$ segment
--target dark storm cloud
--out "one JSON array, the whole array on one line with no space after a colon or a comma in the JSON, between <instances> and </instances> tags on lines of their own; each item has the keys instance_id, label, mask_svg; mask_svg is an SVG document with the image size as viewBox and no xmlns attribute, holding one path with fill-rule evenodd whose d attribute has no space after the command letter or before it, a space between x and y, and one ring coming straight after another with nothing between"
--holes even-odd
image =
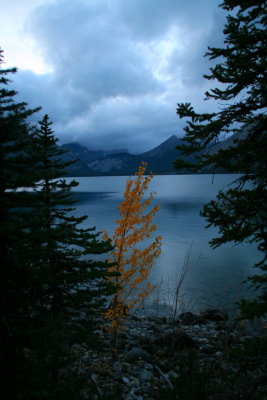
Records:
<instances>
[{"instance_id":1,"label":"dark storm cloud","mask_svg":"<svg viewBox=\"0 0 267 400\"><path fill-rule=\"evenodd\" d=\"M154 40L165 34L164 33L169 29L171 25L178 25L189 34L192 29L197 29L212 24L212 20L215 9L219 3L213 0L190 0L192 1L184 0L137 0L129 2L119 1L120 5L118 12L121 21L125 24L132 34L133 36L148 40Z\"/></svg>"},{"instance_id":2,"label":"dark storm cloud","mask_svg":"<svg viewBox=\"0 0 267 400\"><path fill-rule=\"evenodd\" d=\"M162 138L166 139L172 134L176 133L176 116L167 103L147 97L140 99L115 99L112 101L104 100L92 107L89 118L75 118L65 129L69 136L76 131L75 140L83 142L86 135L94 139L87 144L96 147L100 147L104 144L108 147L112 146L116 148L127 148L134 152L147 150L151 148L151 143L158 145ZM160 132L161 135L157 141L157 132Z\"/></svg>"},{"instance_id":3,"label":"dark storm cloud","mask_svg":"<svg viewBox=\"0 0 267 400\"><path fill-rule=\"evenodd\" d=\"M53 66L55 78L58 82L69 86L87 93L89 102L97 101L103 97L126 96L135 96L162 90L161 84L153 75L147 66L145 58L136 43L129 41L125 31L113 14L112 7L108 8L103 6L101 1L97 3L91 2L86 3L82 1L69 2L65 0L57 3L41 7L33 18L32 27L37 38L46 51L46 55Z\"/></svg>"},{"instance_id":4,"label":"dark storm cloud","mask_svg":"<svg viewBox=\"0 0 267 400\"><path fill-rule=\"evenodd\" d=\"M187 25L192 29L184 28L185 35L183 39L186 44L182 52L178 51L174 51L169 61L168 67L173 77L178 76L185 87L189 87L196 86L200 88L202 86L210 88L211 83L203 79L203 75L209 73L209 68L214 65L217 61L211 61L208 56L203 57L208 51L208 47L223 47L223 33L222 33L225 22L225 12L217 7L212 9L213 13L205 13L206 9L210 11L206 3L206 8L203 8L205 2L199 2L198 5L201 6L198 10L192 11L192 19L185 19L183 23L189 20L191 22Z\"/></svg>"},{"instance_id":5,"label":"dark storm cloud","mask_svg":"<svg viewBox=\"0 0 267 400\"><path fill-rule=\"evenodd\" d=\"M193 0L189 1L177 0L82 0L70 1L60 0L47 3L35 10L27 24L26 28L35 39L45 60L53 71L40 76L28 71L20 71L15 79L15 84L22 97L32 106L42 105L44 113L49 113L54 123L54 127L61 141L79 141L91 147L128 147L130 151L136 152L146 150L156 145L173 134L182 135L182 123L175 115L176 103L182 101L191 101L195 104L200 104L206 84L201 76L208 71L209 64L207 59L202 59L208 45L221 44L225 14L218 9L218 2L209 0Z\"/></svg>"}]
</instances>

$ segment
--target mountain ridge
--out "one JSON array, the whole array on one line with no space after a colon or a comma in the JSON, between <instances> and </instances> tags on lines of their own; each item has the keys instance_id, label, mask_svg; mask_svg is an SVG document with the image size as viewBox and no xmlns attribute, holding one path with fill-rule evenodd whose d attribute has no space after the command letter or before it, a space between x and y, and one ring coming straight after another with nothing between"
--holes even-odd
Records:
<instances>
[{"instance_id":1,"label":"mountain ridge","mask_svg":"<svg viewBox=\"0 0 267 400\"><path fill-rule=\"evenodd\" d=\"M69 151L64 155L65 161L78 160L77 162L68 168L66 176L99 176L122 175L132 175L137 171L138 167L142 161L146 162L148 165L147 171L151 171L155 174L185 174L190 173L186 170L177 171L173 164L176 159L180 157L190 162L196 161L196 155L191 155L186 157L181 155L181 151L176 148L179 145L184 144L183 140L175 135L174 134L157 146L145 152L133 155L124 149L106 152L102 150L91 150L77 142L73 142L62 145L61 147ZM235 134L222 141L209 147L207 150L213 153L223 148L234 145L234 141L238 135ZM213 172L206 169L201 173L208 173ZM241 140L243 135L241 134Z\"/></svg>"},{"instance_id":2,"label":"mountain ridge","mask_svg":"<svg viewBox=\"0 0 267 400\"><path fill-rule=\"evenodd\" d=\"M69 160L80 159L77 163L69 168L67 172L67 176L75 176L74 173L78 173L80 171L81 176L117 175L131 175L135 173L142 160L143 161L148 163L148 170L152 170L153 173L172 174L176 171L172 164L177 156L176 146L182 141L173 135L151 150L138 154L132 154L126 151L117 150L108 152L104 152L103 150L91 150L77 142L68 143L61 146L61 147L69 152L64 156Z\"/></svg>"}]
</instances>

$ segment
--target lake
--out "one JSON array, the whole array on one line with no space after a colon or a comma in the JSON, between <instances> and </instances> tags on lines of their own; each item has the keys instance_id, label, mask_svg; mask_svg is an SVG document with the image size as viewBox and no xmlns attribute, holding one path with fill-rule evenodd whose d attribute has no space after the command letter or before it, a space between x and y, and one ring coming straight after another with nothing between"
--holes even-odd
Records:
<instances>
[{"instance_id":1,"label":"lake","mask_svg":"<svg viewBox=\"0 0 267 400\"><path fill-rule=\"evenodd\" d=\"M256 248L249 244L236 245L232 244L225 244L216 249L211 249L208 242L218 233L215 227L205 229L207 223L199 214L204 203L215 198L219 189L226 188L238 175L219 174L214 176L214 183L211 175L179 175L155 176L150 184L149 191L156 191L154 204L160 204L160 209L155 219L157 226L157 234L162 235L162 252L151 272L150 281L159 285L150 298L150 302L162 307L171 305L174 298L174 290L187 254L191 248L189 260L189 268L178 297L180 310L188 310L199 311L209 307L219 307L231 312L235 309L235 303L247 294L247 288L242 283L247 276L255 272L253 265L259 260L260 255ZM123 199L127 177L87 177L75 178L80 184L75 190L75 196L78 200L75 215L88 215L88 219L84 224L91 227L95 226L97 231L107 230L111 236L115 226L114 220L119 217L118 206Z\"/></svg>"}]
</instances>

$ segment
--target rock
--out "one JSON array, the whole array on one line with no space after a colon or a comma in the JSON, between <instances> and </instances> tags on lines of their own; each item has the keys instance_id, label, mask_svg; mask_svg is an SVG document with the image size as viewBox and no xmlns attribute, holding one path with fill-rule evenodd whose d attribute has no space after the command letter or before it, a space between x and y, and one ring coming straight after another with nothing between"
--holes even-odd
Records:
<instances>
[{"instance_id":1,"label":"rock","mask_svg":"<svg viewBox=\"0 0 267 400\"><path fill-rule=\"evenodd\" d=\"M161 387L171 388L173 382L184 377L186 371L184 369L191 358L191 351L190 347L194 346L193 359L197 374L211 373L214 378L211 384L211 391L216 399L227 399L246 398L247 393L256 400L267 399L267 394L264 385L266 381L265 369L255 363L250 363L247 372L239 369L239 360L228 356L232 349L240 349L248 339L254 336L252 327L241 327L229 319L226 323L227 315L219 310L215 309L208 309L198 314L188 313L180 314L180 323L170 320L142 317L125 319L125 328L120 334L120 352L118 361L112 361L108 346L110 338L108 334L104 338L106 345L99 351L90 350L86 344L70 346L70 352L79 357L79 362L75 367L78 371L85 371L95 386L96 395L89 400L96 400L100 398L118 399L118 392L123 400L146 400L159 399ZM228 383L229 378L235 384L230 387ZM108 333L104 325L103 332Z\"/></svg>"},{"instance_id":2,"label":"rock","mask_svg":"<svg viewBox=\"0 0 267 400\"><path fill-rule=\"evenodd\" d=\"M139 395L135 392L137 392L137 389L136 388L132 388L130 392L128 394L126 398L126 400L143 400L143 397Z\"/></svg>"},{"instance_id":3,"label":"rock","mask_svg":"<svg viewBox=\"0 0 267 400\"><path fill-rule=\"evenodd\" d=\"M200 343L204 344L209 343L209 339L205 337L201 337L197 338L197 341Z\"/></svg>"},{"instance_id":4,"label":"rock","mask_svg":"<svg viewBox=\"0 0 267 400\"><path fill-rule=\"evenodd\" d=\"M123 376L122 379L122 380L125 384L129 384L129 382L130 382L128 378Z\"/></svg>"},{"instance_id":5,"label":"rock","mask_svg":"<svg viewBox=\"0 0 267 400\"><path fill-rule=\"evenodd\" d=\"M137 347L133 347L132 349L125 354L124 359L125 362L132 363L139 359L140 358L145 361L150 361L151 359L151 355L145 350L141 348Z\"/></svg>"},{"instance_id":6,"label":"rock","mask_svg":"<svg viewBox=\"0 0 267 400\"><path fill-rule=\"evenodd\" d=\"M240 337L239 341L242 343L244 343L244 342L253 340L255 338L252 336L247 336L249 335Z\"/></svg>"},{"instance_id":7,"label":"rock","mask_svg":"<svg viewBox=\"0 0 267 400\"><path fill-rule=\"evenodd\" d=\"M153 365L149 363L146 363L145 366L146 369L149 370L153 370Z\"/></svg>"},{"instance_id":8,"label":"rock","mask_svg":"<svg viewBox=\"0 0 267 400\"><path fill-rule=\"evenodd\" d=\"M135 372L138 377L140 380L141 381L147 381L151 380L153 376L153 372L150 370L145 369L147 368L141 368L135 371Z\"/></svg>"},{"instance_id":9,"label":"rock","mask_svg":"<svg viewBox=\"0 0 267 400\"><path fill-rule=\"evenodd\" d=\"M132 314L129 316L129 320L130 318L131 320L139 322L139 321L142 319L137 316Z\"/></svg>"},{"instance_id":10,"label":"rock","mask_svg":"<svg viewBox=\"0 0 267 400\"><path fill-rule=\"evenodd\" d=\"M104 376L108 376L112 375L110 369L102 367L96 367L95 370L96 371L98 375L100 375L104 377Z\"/></svg>"},{"instance_id":11,"label":"rock","mask_svg":"<svg viewBox=\"0 0 267 400\"><path fill-rule=\"evenodd\" d=\"M146 319L149 321L154 322L157 324L166 324L167 322L167 318L165 317L160 317L150 316Z\"/></svg>"},{"instance_id":12,"label":"rock","mask_svg":"<svg viewBox=\"0 0 267 400\"><path fill-rule=\"evenodd\" d=\"M180 314L179 313L178 319L182 324L187 325L194 324L198 322L198 316L190 312L185 312Z\"/></svg>"},{"instance_id":13,"label":"rock","mask_svg":"<svg viewBox=\"0 0 267 400\"><path fill-rule=\"evenodd\" d=\"M227 321L228 319L228 315L224 312L220 310L216 309L207 309L206 311L200 314L200 317L202 321L208 320L213 321Z\"/></svg>"},{"instance_id":14,"label":"rock","mask_svg":"<svg viewBox=\"0 0 267 400\"><path fill-rule=\"evenodd\" d=\"M186 349L195 347L195 343L193 339L184 332L180 331L175 331L168 333L164 333L158 337L154 340L154 344L161 346L167 347L171 352L174 351L180 351Z\"/></svg>"},{"instance_id":15,"label":"rock","mask_svg":"<svg viewBox=\"0 0 267 400\"><path fill-rule=\"evenodd\" d=\"M158 332L157 333L161 332L161 330L159 326L153 323L153 324L150 325L150 329L154 332Z\"/></svg>"},{"instance_id":16,"label":"rock","mask_svg":"<svg viewBox=\"0 0 267 400\"><path fill-rule=\"evenodd\" d=\"M122 363L119 362L119 361L115 361L117 362L114 362L113 367L112 365L113 375L115 379L119 379L122 378L122 373L123 367Z\"/></svg>"},{"instance_id":17,"label":"rock","mask_svg":"<svg viewBox=\"0 0 267 400\"><path fill-rule=\"evenodd\" d=\"M171 370L168 372L168 376L171 378L178 379L180 376L180 374L179 374L173 370Z\"/></svg>"},{"instance_id":18,"label":"rock","mask_svg":"<svg viewBox=\"0 0 267 400\"><path fill-rule=\"evenodd\" d=\"M134 388L139 388L140 384L141 384L139 379L135 376L133 376L132 379L132 386L136 387Z\"/></svg>"},{"instance_id":19,"label":"rock","mask_svg":"<svg viewBox=\"0 0 267 400\"><path fill-rule=\"evenodd\" d=\"M140 341L139 344L140 345L142 345L142 348L148 352L148 353L153 354L157 352L158 350L158 349L157 345L154 344L149 342L148 339L148 338L145 339Z\"/></svg>"},{"instance_id":20,"label":"rock","mask_svg":"<svg viewBox=\"0 0 267 400\"><path fill-rule=\"evenodd\" d=\"M139 347L142 342L142 340L130 339L129 338L127 345L127 350L131 349L135 347Z\"/></svg>"}]
</instances>

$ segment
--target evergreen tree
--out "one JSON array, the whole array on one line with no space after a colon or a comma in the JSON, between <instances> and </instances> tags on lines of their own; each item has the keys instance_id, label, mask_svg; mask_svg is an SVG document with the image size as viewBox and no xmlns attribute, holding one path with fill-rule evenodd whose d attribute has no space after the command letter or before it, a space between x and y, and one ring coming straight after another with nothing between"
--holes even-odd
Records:
<instances>
[{"instance_id":1,"label":"evergreen tree","mask_svg":"<svg viewBox=\"0 0 267 400\"><path fill-rule=\"evenodd\" d=\"M69 184L59 178L68 164L61 161L62 152L56 144L47 115L43 120L38 131L29 122L29 117L40 109L28 110L27 103L15 101L16 91L9 89L9 75L16 73L16 68L4 69L0 68L0 263L0 397L6 399L81 399L81 383L76 370L72 368L74 360L70 357L69 344L89 341L91 326L94 316L100 314L100 309L111 289L105 280L108 266L105 262L90 259L92 254L100 256L111 248L109 242L98 240L98 235L93 229L84 229L76 227L87 217L76 218L70 214L74 209L72 205L71 189L78 184L73 181ZM3 65L3 51L0 49L0 64Z\"/></svg>"},{"instance_id":2,"label":"evergreen tree","mask_svg":"<svg viewBox=\"0 0 267 400\"><path fill-rule=\"evenodd\" d=\"M31 219L31 229L32 239L35 244L35 256L42 266L43 274L48 278L45 287L46 298L44 302L46 311L57 317L60 313L66 314L67 318L85 313L87 321L94 308L99 315L99 308L106 302L102 295L107 294L112 286L105 282L106 273L109 266L106 261L95 261L87 256L98 255L108 252L112 248L109 242L99 239L99 233L95 233L95 228L82 228L78 226L87 219L88 216L76 217L71 214L76 209L72 206L75 202L71 195L71 190L79 184L73 180L68 183L62 177L66 169L73 161L62 161L62 155L67 152L56 145L57 141L51 128L51 123L47 115L45 115L34 137L33 149L38 159L36 163L39 179L35 189ZM87 282L93 282L91 289L87 287Z\"/></svg>"},{"instance_id":3,"label":"evergreen tree","mask_svg":"<svg viewBox=\"0 0 267 400\"><path fill-rule=\"evenodd\" d=\"M94 318L100 315L106 300L106 296L113 293L113 285L107 282L109 264L105 261L92 259L92 256L99 255L108 252L112 248L109 241L104 241L98 238L99 234L95 232L95 228L82 228L78 226L88 217L75 217L71 190L79 184L74 181L68 183L61 178L70 162L62 161L62 156L66 151L59 148L47 115L45 115L36 131L30 152L36 155L36 168L38 172L38 181L32 194L31 209L29 220L28 238L30 245L29 261L33 265L32 278L32 296L35 300L35 324L32 329L35 337L35 341L29 350L32 391L27 393L28 398L66 398L77 399L81 398L81 384L79 378L72 370L70 360L67 356L70 343L78 344L86 342L91 345L91 335ZM40 363L42 359L42 367L40 372ZM29 379L27 371L25 379Z\"/></svg>"},{"instance_id":4,"label":"evergreen tree","mask_svg":"<svg viewBox=\"0 0 267 400\"><path fill-rule=\"evenodd\" d=\"M181 160L176 161L176 168L188 167L192 172L211 165L215 171L222 169L229 173L238 172L242 174L240 178L236 180L228 190L219 192L216 200L205 205L202 214L207 220L210 225L218 226L220 236L211 240L211 245L215 247L230 241L238 243L245 241L256 243L263 256L256 266L261 267L261 274L250 277L251 283L262 291L255 301L242 301L242 314L247 317L261 316L267 312L266 263L267 237L266 227L267 215L267 195L266 191L267 175L267 147L266 130L267 82L266 78L267 42L266 28L267 22L267 0L224 0L220 7L228 11L227 22L224 29L225 39L225 48L210 48L206 55L212 60L218 59L218 63L210 69L210 74L203 76L209 80L215 80L220 84L206 93L206 99L212 99L219 102L219 111L211 113L196 113L190 103L178 103L177 115L181 118L188 117L185 129L185 145L180 148L187 155L202 150L208 145L220 140L225 134L236 133L234 145L214 153L210 152L200 153L197 165L189 164Z\"/></svg>"},{"instance_id":5,"label":"evergreen tree","mask_svg":"<svg viewBox=\"0 0 267 400\"><path fill-rule=\"evenodd\" d=\"M30 316L31 299L29 297L29 266L24 256L26 220L27 220L25 209L27 193L19 188L32 186L33 163L30 156L26 154L26 150L31 140L32 132L28 118L39 109L28 109L27 103L15 101L16 92L9 88L10 79L8 77L16 72L16 68L1 68L4 61L3 52L0 48L0 169L1 173L0 178L0 374L1 378L0 385L0 394L5 398L14 397L10 394L14 388L14 376L23 364L23 348L25 344Z\"/></svg>"}]
</instances>

